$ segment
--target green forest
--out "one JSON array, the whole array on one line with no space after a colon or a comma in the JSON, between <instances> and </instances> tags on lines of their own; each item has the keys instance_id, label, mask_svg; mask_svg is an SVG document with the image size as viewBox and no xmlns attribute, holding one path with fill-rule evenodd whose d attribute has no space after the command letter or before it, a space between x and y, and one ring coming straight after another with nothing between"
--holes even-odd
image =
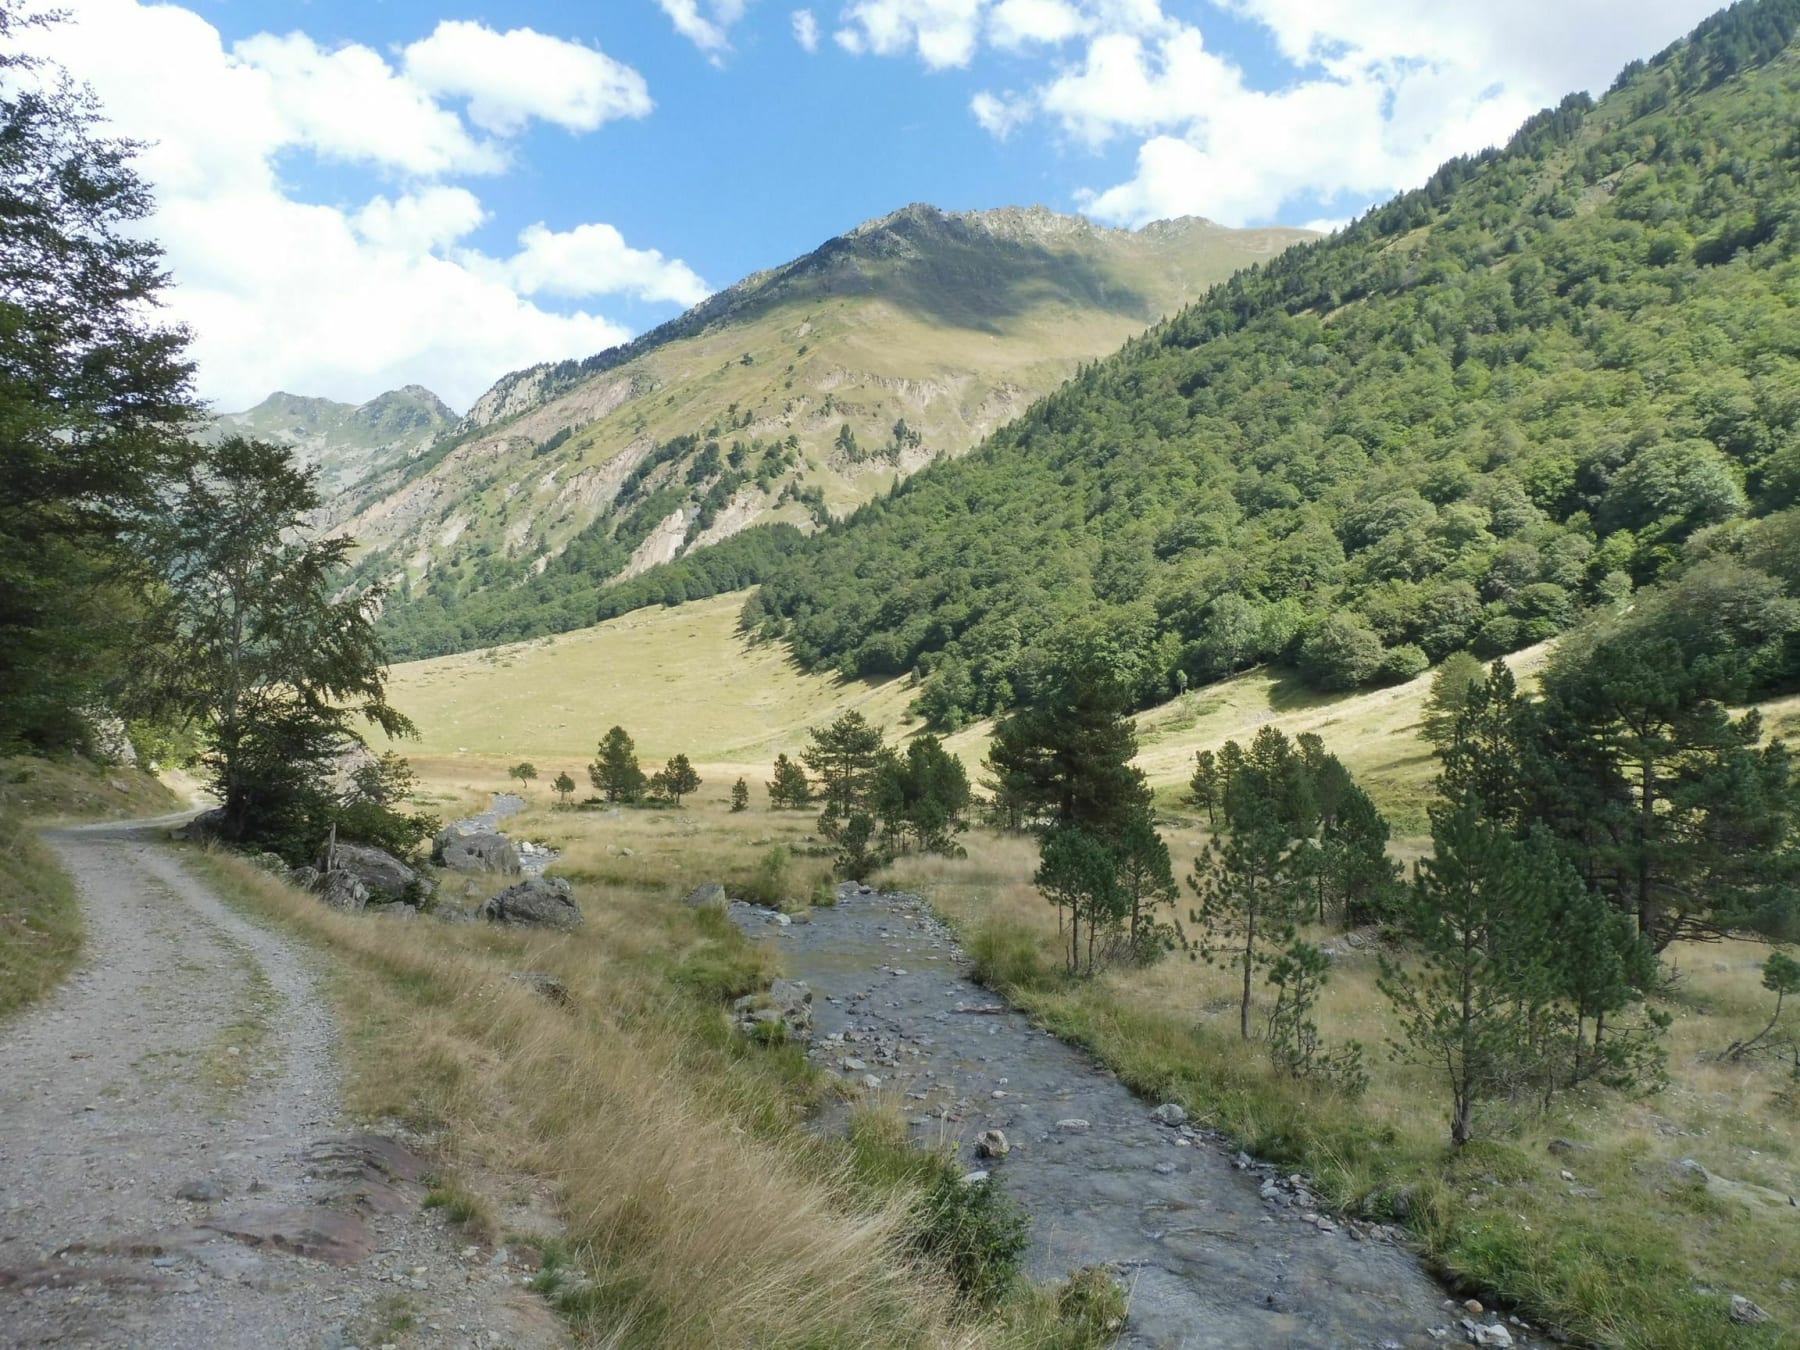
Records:
<instances>
[{"instance_id":1,"label":"green forest","mask_svg":"<svg viewBox=\"0 0 1800 1350\"><path fill-rule=\"evenodd\" d=\"M746 628L788 642L802 664L862 677L912 673L924 682L917 710L938 730L1035 699L1061 643L1099 637L1138 707L1265 661L1292 662L1321 690L1409 678L1456 650L1492 657L1548 638L1704 561L1762 572L1779 593L1799 578L1787 540L1800 494L1799 132L1800 66L1786 46L1800 21L1800 4L1776 0L1724 11L1651 61L1633 63L1599 103L1577 95L1531 119L1503 149L1461 159L1334 236L1247 271L1038 404L968 457L920 473L793 554L745 606ZM1790 680L1797 669L1786 655L1757 669L1765 684Z\"/></svg>"}]
</instances>

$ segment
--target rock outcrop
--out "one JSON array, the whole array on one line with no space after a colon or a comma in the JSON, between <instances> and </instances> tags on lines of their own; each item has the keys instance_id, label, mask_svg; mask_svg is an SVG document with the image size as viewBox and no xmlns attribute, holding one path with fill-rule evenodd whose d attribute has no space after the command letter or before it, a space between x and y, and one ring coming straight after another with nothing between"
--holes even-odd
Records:
<instances>
[{"instance_id":1,"label":"rock outcrop","mask_svg":"<svg viewBox=\"0 0 1800 1350\"><path fill-rule=\"evenodd\" d=\"M512 841L498 831L479 831L463 832L458 828L467 822L460 822L443 830L434 840L433 861L450 870L473 874L490 873L504 875L517 875L521 872L520 855Z\"/></svg>"},{"instance_id":2,"label":"rock outcrop","mask_svg":"<svg viewBox=\"0 0 1800 1350\"><path fill-rule=\"evenodd\" d=\"M566 931L582 926L583 916L572 895L569 883L561 878L529 878L501 892L484 903L478 911L480 917L490 922L513 925L546 927Z\"/></svg>"},{"instance_id":3,"label":"rock outcrop","mask_svg":"<svg viewBox=\"0 0 1800 1350\"><path fill-rule=\"evenodd\" d=\"M329 873L347 872L361 882L376 904L418 900L431 892L432 884L411 867L383 850L367 845L339 843L328 851Z\"/></svg>"}]
</instances>

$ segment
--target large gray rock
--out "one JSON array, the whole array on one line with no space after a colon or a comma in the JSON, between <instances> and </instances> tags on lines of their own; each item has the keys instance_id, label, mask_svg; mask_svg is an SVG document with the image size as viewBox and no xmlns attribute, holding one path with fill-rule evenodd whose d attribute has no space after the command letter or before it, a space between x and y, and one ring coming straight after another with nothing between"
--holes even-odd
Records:
<instances>
[{"instance_id":1,"label":"large gray rock","mask_svg":"<svg viewBox=\"0 0 1800 1350\"><path fill-rule=\"evenodd\" d=\"M758 1027L779 1025L788 1037L803 1040L811 1039L813 1016L812 1006L813 992L805 982L787 979L775 979L766 992L747 995L736 1000L732 1005L733 1019L739 1030L748 1035L757 1033Z\"/></svg>"},{"instance_id":2,"label":"large gray rock","mask_svg":"<svg viewBox=\"0 0 1800 1350\"><path fill-rule=\"evenodd\" d=\"M573 900L569 884L564 878L530 878L507 889L485 902L478 912L483 919L497 923L548 927L563 930L577 929L583 922L581 911Z\"/></svg>"},{"instance_id":3,"label":"large gray rock","mask_svg":"<svg viewBox=\"0 0 1800 1350\"><path fill-rule=\"evenodd\" d=\"M459 872L516 875L521 871L519 854L511 840L497 832L464 832L453 826L441 832L434 840L433 857L442 867Z\"/></svg>"},{"instance_id":4,"label":"large gray rock","mask_svg":"<svg viewBox=\"0 0 1800 1350\"><path fill-rule=\"evenodd\" d=\"M195 842L204 842L220 837L225 823L225 812L223 807L216 807L200 813L172 833L174 839Z\"/></svg>"},{"instance_id":5,"label":"large gray rock","mask_svg":"<svg viewBox=\"0 0 1800 1350\"><path fill-rule=\"evenodd\" d=\"M352 873L345 871L333 871L325 875L319 890L321 900L331 908L353 912L363 910L367 905L370 896L367 887Z\"/></svg>"},{"instance_id":6,"label":"large gray rock","mask_svg":"<svg viewBox=\"0 0 1800 1350\"><path fill-rule=\"evenodd\" d=\"M698 909L707 908L725 908L729 902L725 888L722 884L714 882L701 885L684 897L683 904L690 908Z\"/></svg>"},{"instance_id":7,"label":"large gray rock","mask_svg":"<svg viewBox=\"0 0 1800 1350\"><path fill-rule=\"evenodd\" d=\"M339 843L330 851L331 870L348 872L360 880L377 903L419 899L430 892L431 884L411 867L381 849L363 845Z\"/></svg>"}]
</instances>

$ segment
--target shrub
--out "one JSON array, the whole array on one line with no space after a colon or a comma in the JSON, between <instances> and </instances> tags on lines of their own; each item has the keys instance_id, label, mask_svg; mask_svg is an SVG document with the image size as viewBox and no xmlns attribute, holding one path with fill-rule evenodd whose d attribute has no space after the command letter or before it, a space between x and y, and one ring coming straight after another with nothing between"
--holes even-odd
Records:
<instances>
[{"instance_id":1,"label":"shrub","mask_svg":"<svg viewBox=\"0 0 1800 1350\"><path fill-rule=\"evenodd\" d=\"M1021 923L992 917L977 928L965 948L973 964L972 975L979 984L997 991L1038 988L1049 982L1050 974L1035 933Z\"/></svg>"}]
</instances>

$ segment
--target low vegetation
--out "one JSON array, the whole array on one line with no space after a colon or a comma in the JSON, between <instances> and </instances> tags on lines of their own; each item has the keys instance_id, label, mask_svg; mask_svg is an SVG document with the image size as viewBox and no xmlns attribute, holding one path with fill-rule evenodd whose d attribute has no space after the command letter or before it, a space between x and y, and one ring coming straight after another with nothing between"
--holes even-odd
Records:
<instances>
[{"instance_id":1,"label":"low vegetation","mask_svg":"<svg viewBox=\"0 0 1800 1350\"><path fill-rule=\"evenodd\" d=\"M774 974L771 953L743 938L721 912L683 908L677 897L759 855L745 836L772 819L767 813L733 813L725 793L701 797L686 810L609 815L538 802L514 826L564 851L559 870L574 878L588 923L566 938L478 926L391 923L338 913L228 854L205 863L237 902L288 925L332 954L332 989L348 1030L350 1107L361 1119L398 1118L440 1139L447 1176L433 1202L505 1236L505 1197L481 1194L480 1178L521 1172L554 1188L566 1231L552 1243L545 1289L584 1337L600 1344L711 1347L727 1334L777 1345L1087 1347L1104 1344L1122 1316L1122 1295L1107 1280L1042 1291L1016 1278L1017 1218L947 1189L948 1163L910 1148L879 1113L841 1142L810 1133L803 1122L828 1092L795 1046L753 1044L730 1031L723 1005ZM816 877L772 844L756 867L795 909ZM484 800L476 785L440 778L426 780L428 804L457 812ZM551 975L569 992L563 1007L510 977L524 970ZM773 828L795 847L812 821L788 815Z\"/></svg>"}]
</instances>

